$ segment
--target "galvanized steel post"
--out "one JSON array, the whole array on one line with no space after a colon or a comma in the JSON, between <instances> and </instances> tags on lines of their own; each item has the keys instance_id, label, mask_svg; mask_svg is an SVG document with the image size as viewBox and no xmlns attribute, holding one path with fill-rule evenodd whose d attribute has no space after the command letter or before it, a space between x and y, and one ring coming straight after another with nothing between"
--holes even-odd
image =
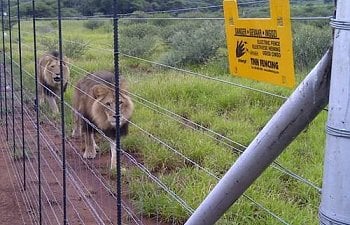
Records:
<instances>
[{"instance_id":1,"label":"galvanized steel post","mask_svg":"<svg viewBox=\"0 0 350 225\"><path fill-rule=\"evenodd\" d=\"M337 0L337 7L336 18L332 20L331 25L335 28L334 35L334 48L332 69L328 118L326 132L327 132L325 157L324 164L324 172L321 203L319 211L320 224L325 225L350 225L350 0Z\"/></svg>"}]
</instances>

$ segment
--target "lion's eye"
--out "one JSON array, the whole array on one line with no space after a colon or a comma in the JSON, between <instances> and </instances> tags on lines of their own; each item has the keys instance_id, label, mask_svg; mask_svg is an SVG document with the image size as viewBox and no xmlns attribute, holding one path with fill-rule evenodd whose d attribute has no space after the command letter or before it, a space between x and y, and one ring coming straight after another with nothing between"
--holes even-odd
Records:
<instances>
[{"instance_id":1,"label":"lion's eye","mask_svg":"<svg viewBox=\"0 0 350 225\"><path fill-rule=\"evenodd\" d=\"M108 102L107 101L106 106L111 106L111 104L112 103Z\"/></svg>"},{"instance_id":2,"label":"lion's eye","mask_svg":"<svg viewBox=\"0 0 350 225\"><path fill-rule=\"evenodd\" d=\"M56 66L54 65L49 66L52 68L53 68Z\"/></svg>"},{"instance_id":3,"label":"lion's eye","mask_svg":"<svg viewBox=\"0 0 350 225\"><path fill-rule=\"evenodd\" d=\"M119 101L119 105L120 105L124 102L121 101Z\"/></svg>"}]
</instances>

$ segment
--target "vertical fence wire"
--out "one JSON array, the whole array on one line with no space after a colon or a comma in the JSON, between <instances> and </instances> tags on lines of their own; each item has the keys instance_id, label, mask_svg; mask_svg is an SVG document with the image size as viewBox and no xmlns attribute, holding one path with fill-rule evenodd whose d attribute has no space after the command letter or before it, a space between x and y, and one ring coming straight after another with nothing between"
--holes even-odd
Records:
<instances>
[{"instance_id":1,"label":"vertical fence wire","mask_svg":"<svg viewBox=\"0 0 350 225\"><path fill-rule=\"evenodd\" d=\"M14 81L13 76L14 76L13 69L13 57L12 38L12 29L11 22L12 24L11 15L11 5L10 0L8 0L8 25L9 33L10 51L10 68L11 86L11 101L12 127L12 138L13 156L14 160L16 156L16 151L15 132L15 125L14 120L15 122L15 117L14 110L15 112L14 103L14 84L13 86Z\"/></svg>"},{"instance_id":2,"label":"vertical fence wire","mask_svg":"<svg viewBox=\"0 0 350 225\"><path fill-rule=\"evenodd\" d=\"M39 86L38 79L38 75L37 54L37 49L36 28L36 13L35 0L32 0L32 9L33 13L32 17L33 21L33 35L34 57L34 61L35 83L35 98L36 120L36 125L37 145L38 175L38 198L39 210L38 208L39 214L39 224L41 225L42 223L42 200L41 173L41 162L40 141L40 132L39 111L39 103L38 90Z\"/></svg>"},{"instance_id":3,"label":"vertical fence wire","mask_svg":"<svg viewBox=\"0 0 350 225\"><path fill-rule=\"evenodd\" d=\"M60 92L61 102L60 100L61 106L61 128L62 152L62 156L63 188L63 224L66 225L67 223L67 203L66 176L66 158L65 137L65 115L64 108L65 110L64 103L64 86L63 65L63 60L62 39L62 24L61 5L61 1L57 0L58 8L58 21L59 49L60 71Z\"/></svg>"},{"instance_id":4,"label":"vertical fence wire","mask_svg":"<svg viewBox=\"0 0 350 225\"><path fill-rule=\"evenodd\" d=\"M5 113L5 119L6 135L6 139L8 142L8 114L7 95L7 85L6 68L6 64L5 53L6 49L5 42L5 30L4 11L4 0L1 0L1 11L2 23L2 27L3 51L2 50L3 56L3 65L4 83L4 95Z\"/></svg>"},{"instance_id":5,"label":"vertical fence wire","mask_svg":"<svg viewBox=\"0 0 350 225\"><path fill-rule=\"evenodd\" d=\"M26 189L26 157L25 146L24 127L24 114L23 95L23 77L22 58L22 48L21 29L20 8L20 4L19 0L17 0L17 12L18 32L18 45L19 65L20 87L20 94L21 120L22 148L23 169L23 187L25 191Z\"/></svg>"},{"instance_id":6,"label":"vertical fence wire","mask_svg":"<svg viewBox=\"0 0 350 225\"><path fill-rule=\"evenodd\" d=\"M122 190L121 179L121 156L120 135L121 131L120 130L120 118L119 95L120 90L119 85L119 76L120 78L119 69L119 36L118 32L119 28L118 25L118 0L113 0L113 24L114 30L113 28L114 34L114 59L115 81L115 90L116 102L115 106L116 118L116 138L115 149L112 149L112 151L116 151L116 172L117 182L116 186L117 190L117 224L120 225L122 224L122 211L121 194Z\"/></svg>"}]
</instances>

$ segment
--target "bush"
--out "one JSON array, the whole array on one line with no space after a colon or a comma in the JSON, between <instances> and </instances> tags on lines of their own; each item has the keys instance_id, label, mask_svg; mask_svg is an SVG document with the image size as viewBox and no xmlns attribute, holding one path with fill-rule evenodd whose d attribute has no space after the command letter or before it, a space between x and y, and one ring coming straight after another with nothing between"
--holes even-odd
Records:
<instances>
[{"instance_id":1,"label":"bush","mask_svg":"<svg viewBox=\"0 0 350 225\"><path fill-rule=\"evenodd\" d=\"M90 20L86 21L83 25L84 27L88 29L93 30L97 29L103 26L104 24L104 22L103 21Z\"/></svg>"},{"instance_id":2,"label":"bush","mask_svg":"<svg viewBox=\"0 0 350 225\"><path fill-rule=\"evenodd\" d=\"M150 35L147 35L141 38L139 37L122 37L120 40L120 46L121 52L132 56L139 57L144 56L151 53L151 51L155 45L156 38L155 37Z\"/></svg>"},{"instance_id":3,"label":"bush","mask_svg":"<svg viewBox=\"0 0 350 225\"><path fill-rule=\"evenodd\" d=\"M225 46L226 44L224 32L224 28L222 23L212 22L204 22L200 28L194 29L194 28L187 32L180 30L173 35L169 37L168 42L171 48L171 50L166 53L160 58L160 62L171 66L202 63L207 61L216 54L217 50L221 47Z\"/></svg>"},{"instance_id":4,"label":"bush","mask_svg":"<svg viewBox=\"0 0 350 225\"><path fill-rule=\"evenodd\" d=\"M82 39L78 38L69 38L63 41L63 53L69 58L78 58L85 54L85 53L89 48L89 43L86 41ZM58 40L55 38L44 37L40 39L39 43L45 50L46 51L50 51L57 50L58 48Z\"/></svg>"},{"instance_id":5,"label":"bush","mask_svg":"<svg viewBox=\"0 0 350 225\"><path fill-rule=\"evenodd\" d=\"M38 42L40 46L42 46L45 50L46 51L50 51L57 50L58 48L58 40L54 38L45 37L41 37L43 38L40 38Z\"/></svg>"},{"instance_id":6,"label":"bush","mask_svg":"<svg viewBox=\"0 0 350 225\"><path fill-rule=\"evenodd\" d=\"M297 23L293 28L294 57L295 65L296 69L301 70L308 69L316 63L322 56L330 45L331 41L331 33L332 35L331 29L327 26L321 28L311 25L301 23Z\"/></svg>"},{"instance_id":7,"label":"bush","mask_svg":"<svg viewBox=\"0 0 350 225\"><path fill-rule=\"evenodd\" d=\"M137 38L141 39L146 36L151 35L151 36L155 35L159 33L159 28L153 25L145 23L141 23L143 24L132 24L127 26L123 26L120 30L120 34L123 38L123 36L126 38Z\"/></svg>"},{"instance_id":8,"label":"bush","mask_svg":"<svg viewBox=\"0 0 350 225\"><path fill-rule=\"evenodd\" d=\"M63 47L65 55L70 58L79 58L84 55L89 48L89 42L79 38L71 38L73 39L68 39L64 42Z\"/></svg>"},{"instance_id":9,"label":"bush","mask_svg":"<svg viewBox=\"0 0 350 225\"><path fill-rule=\"evenodd\" d=\"M168 40L179 31L182 31L186 33L189 33L201 26L201 22L196 21L192 22L182 21L183 22L178 22L174 24L163 28L161 32L159 32L159 34L164 40Z\"/></svg>"}]
</instances>

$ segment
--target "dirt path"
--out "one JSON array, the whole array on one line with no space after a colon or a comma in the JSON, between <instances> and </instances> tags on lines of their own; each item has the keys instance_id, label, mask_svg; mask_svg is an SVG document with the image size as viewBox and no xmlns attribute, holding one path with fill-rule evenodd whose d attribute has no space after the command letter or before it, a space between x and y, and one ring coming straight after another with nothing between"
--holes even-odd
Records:
<instances>
[{"instance_id":1,"label":"dirt path","mask_svg":"<svg viewBox=\"0 0 350 225\"><path fill-rule=\"evenodd\" d=\"M0 126L0 142L1 140L0 149L0 211L0 225L10 225L31 224L24 202L22 198L21 188L16 178L12 167L13 165L10 159L11 156L10 151L5 141L6 137L4 126Z\"/></svg>"}]
</instances>

